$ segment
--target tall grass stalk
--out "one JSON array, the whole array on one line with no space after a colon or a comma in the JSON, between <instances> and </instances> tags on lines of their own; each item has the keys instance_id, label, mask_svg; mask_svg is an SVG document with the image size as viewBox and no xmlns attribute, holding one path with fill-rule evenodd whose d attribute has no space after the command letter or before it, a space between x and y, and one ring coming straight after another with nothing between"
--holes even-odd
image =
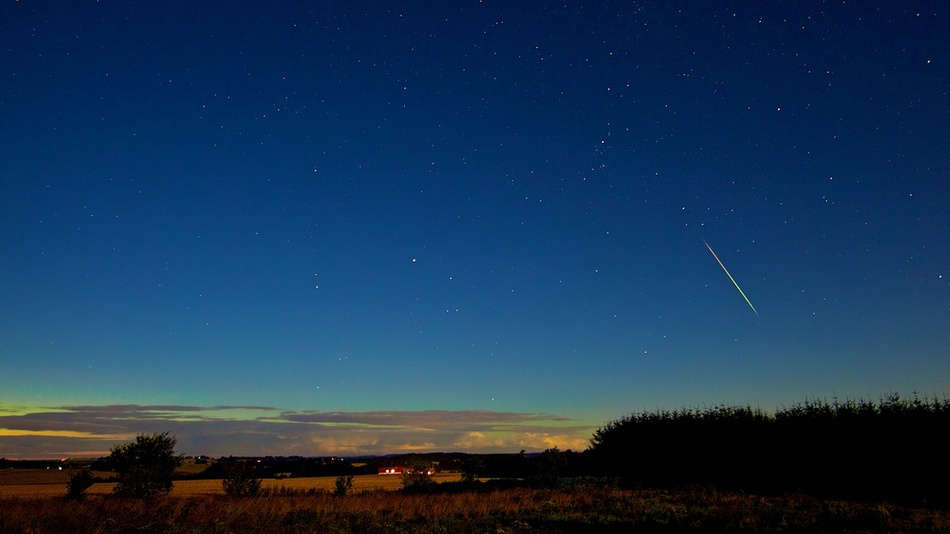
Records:
<instances>
[{"instance_id":1,"label":"tall grass stalk","mask_svg":"<svg viewBox=\"0 0 950 534\"><path fill-rule=\"evenodd\" d=\"M676 491L646 490L626 490L613 487L587 487L583 491L519 488L482 493L412 494L379 491L353 494L341 499L327 491L311 494L235 498L222 495L182 497L167 496L148 500L93 495L82 501L65 501L61 499L0 499L0 532L14 534L33 532L51 533L94 532L244 532L248 533L373 532L546 532L663 527L667 529L713 528L754 531L775 530L857 529L878 532L950 532L950 512L901 507L896 505L819 499L802 495L760 496L719 491L701 487Z\"/></svg>"}]
</instances>

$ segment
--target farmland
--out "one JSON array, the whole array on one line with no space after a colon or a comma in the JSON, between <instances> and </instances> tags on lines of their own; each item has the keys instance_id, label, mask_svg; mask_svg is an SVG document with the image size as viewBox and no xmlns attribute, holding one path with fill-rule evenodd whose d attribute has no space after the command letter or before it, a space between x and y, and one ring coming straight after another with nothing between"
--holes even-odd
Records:
<instances>
[{"instance_id":1,"label":"farmland","mask_svg":"<svg viewBox=\"0 0 950 534\"><path fill-rule=\"evenodd\" d=\"M634 414L609 424L595 434L591 448L582 452L547 450L541 453L499 454L432 453L353 459L335 457L187 458L175 469L171 493L143 499L117 495L113 490L117 475L104 460L5 462L0 470L0 533L135 532L164 533L209 532L279 533L340 532L637 532L813 532L950 533L950 492L945 485L950 466L937 433L949 423L950 400L901 399L895 395L879 402L810 402L770 415L744 406ZM251 478L262 481L260 492L225 494L221 480L231 480L246 467ZM377 475L378 470L393 466L438 466L438 473L417 486L419 471L406 477ZM85 498L66 499L66 480L85 467L94 470ZM336 482L353 473L352 486L340 492Z\"/></svg>"},{"instance_id":2,"label":"farmland","mask_svg":"<svg viewBox=\"0 0 950 534\"><path fill-rule=\"evenodd\" d=\"M824 499L798 494L756 495L697 486L669 489L621 488L609 483L582 480L566 481L554 487L486 487L481 490L451 491L410 494L399 491L401 478L366 474L355 477L353 491L342 498L331 494L335 478L264 479L263 494L257 497L230 497L222 494L220 480L178 480L169 496L143 500L111 496L111 483L96 483L85 500L65 500L62 471L6 470L0 473L0 533L133 532L246 532L250 533L369 532L621 532L633 528L648 532L723 530L737 532L815 532L840 531L891 532L950 532L950 512L877 502ZM437 482L456 482L457 474L441 474Z\"/></svg>"},{"instance_id":3,"label":"farmland","mask_svg":"<svg viewBox=\"0 0 950 534\"><path fill-rule=\"evenodd\" d=\"M66 491L65 485L69 475L68 471L29 469L0 469L0 498L13 497L41 498L46 497L63 497ZM336 477L300 477L302 478L263 479L261 488L267 492L295 492L319 491L333 492ZM171 497L187 497L201 495L223 495L222 483L221 479L175 480ZM397 476L359 475L354 477L352 491L356 492L375 491L393 491L401 488L401 478ZM111 482L97 482L87 491L91 495L110 495L115 484ZM457 473L439 473L433 477L436 482L457 482L461 476ZM108 478L112 473L107 472L94 472L100 478Z\"/></svg>"}]
</instances>

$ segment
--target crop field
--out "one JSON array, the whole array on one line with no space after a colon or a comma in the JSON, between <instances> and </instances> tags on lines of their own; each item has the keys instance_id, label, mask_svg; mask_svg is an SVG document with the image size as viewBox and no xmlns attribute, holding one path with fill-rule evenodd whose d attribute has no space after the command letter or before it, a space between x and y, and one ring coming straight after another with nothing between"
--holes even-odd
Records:
<instances>
[{"instance_id":1,"label":"crop field","mask_svg":"<svg viewBox=\"0 0 950 534\"><path fill-rule=\"evenodd\" d=\"M0 497L53 497L65 495L69 471L29 469L0 469ZM276 492L285 491L305 492L311 490L333 492L335 485L336 477L308 477L304 478L262 479L262 489ZM208 480L178 480L174 482L172 496L187 496L223 494L222 481L217 479ZM390 491L400 489L402 485L400 476L358 475L354 477L351 492L375 491ZM87 492L91 495L104 495L111 494L115 483L100 482L93 485ZM458 481L461 476L457 473L438 473L433 477L436 482L449 482ZM112 474L108 472L93 472L99 478L106 478Z\"/></svg>"}]
</instances>

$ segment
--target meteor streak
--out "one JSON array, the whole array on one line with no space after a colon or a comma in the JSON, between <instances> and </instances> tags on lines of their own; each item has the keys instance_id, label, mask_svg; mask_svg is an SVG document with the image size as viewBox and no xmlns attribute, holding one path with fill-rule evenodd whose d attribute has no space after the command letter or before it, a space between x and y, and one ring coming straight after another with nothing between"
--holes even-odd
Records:
<instances>
[{"instance_id":1,"label":"meteor streak","mask_svg":"<svg viewBox=\"0 0 950 534\"><path fill-rule=\"evenodd\" d=\"M741 295L745 300L752 310L757 316L759 315L757 311L748 298L736 282L732 276L721 261L708 243L704 239L704 243L712 254L723 270L735 286Z\"/></svg>"}]
</instances>

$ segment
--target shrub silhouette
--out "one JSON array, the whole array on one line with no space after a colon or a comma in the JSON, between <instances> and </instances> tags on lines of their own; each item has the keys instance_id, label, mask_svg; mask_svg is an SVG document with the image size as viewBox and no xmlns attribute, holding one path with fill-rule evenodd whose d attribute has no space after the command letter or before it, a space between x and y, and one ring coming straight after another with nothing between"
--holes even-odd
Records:
<instances>
[{"instance_id":1,"label":"shrub silhouette","mask_svg":"<svg viewBox=\"0 0 950 534\"><path fill-rule=\"evenodd\" d=\"M222 480L222 489L226 495L237 496L255 496L259 494L261 489L262 479L253 477L254 472L253 467L249 465L246 461L240 461L229 464L224 470L225 474Z\"/></svg>"},{"instance_id":2,"label":"shrub silhouette","mask_svg":"<svg viewBox=\"0 0 950 534\"><path fill-rule=\"evenodd\" d=\"M67 484L67 489L66 498L72 500L81 500L85 498L88 490L95 482L95 478L89 469L81 469L71 474L68 479Z\"/></svg>"},{"instance_id":3,"label":"shrub silhouette","mask_svg":"<svg viewBox=\"0 0 950 534\"><path fill-rule=\"evenodd\" d=\"M174 469L181 464L182 457L173 451L178 440L166 432L159 434L139 434L134 441L113 447L110 451L109 464L117 474L117 483L113 491L116 495L128 497L149 497L170 492L172 488L172 476Z\"/></svg>"},{"instance_id":4,"label":"shrub silhouette","mask_svg":"<svg viewBox=\"0 0 950 534\"><path fill-rule=\"evenodd\" d=\"M477 456L470 456L462 463L462 481L467 482L475 482L482 476L486 470L485 460Z\"/></svg>"},{"instance_id":5,"label":"shrub silhouette","mask_svg":"<svg viewBox=\"0 0 950 534\"><path fill-rule=\"evenodd\" d=\"M408 468L401 476L402 491L408 493L424 493L433 491L437 484L433 478L428 474L426 468Z\"/></svg>"},{"instance_id":6,"label":"shrub silhouette","mask_svg":"<svg viewBox=\"0 0 950 534\"><path fill-rule=\"evenodd\" d=\"M334 495L339 496L344 496L352 489L353 483L354 475L341 475L336 478L335 483Z\"/></svg>"}]
</instances>

